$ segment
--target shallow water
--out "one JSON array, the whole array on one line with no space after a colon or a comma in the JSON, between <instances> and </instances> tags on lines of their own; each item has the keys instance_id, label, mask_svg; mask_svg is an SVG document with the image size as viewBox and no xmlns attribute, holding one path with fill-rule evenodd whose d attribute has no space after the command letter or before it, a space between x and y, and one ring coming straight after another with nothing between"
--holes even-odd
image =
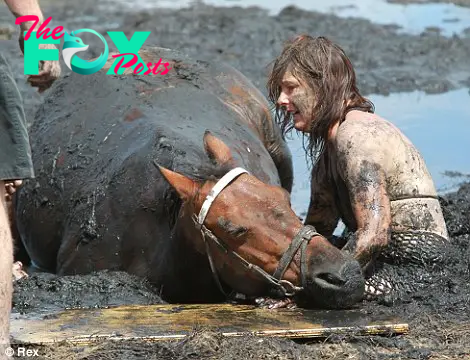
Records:
<instances>
[{"instance_id":1,"label":"shallow water","mask_svg":"<svg viewBox=\"0 0 470 360\"><path fill-rule=\"evenodd\" d=\"M272 15L277 15L285 6L294 5L302 9L332 14L342 17L364 18L378 24L393 24L401 27L400 31L417 35L429 27L437 27L441 29L441 33L448 36L455 33L459 34L465 29L470 27L470 9L452 4L437 3L423 4L413 4L405 5L388 3L384 0L330 0L326 1L312 0L300 0L294 1L282 0L205 0L204 3L217 6L239 6L243 7L256 6L268 9ZM195 0L139 0L130 2L126 0L109 0L113 3L131 4L133 9L146 9L158 7L176 8L189 6Z\"/></svg>"},{"instance_id":2,"label":"shallow water","mask_svg":"<svg viewBox=\"0 0 470 360\"><path fill-rule=\"evenodd\" d=\"M468 89L461 89L441 94L427 95L423 92L417 91L409 93L398 93L387 96L373 95L369 96L376 106L376 113L394 123L415 145L422 154L435 183L437 190L441 193L456 190L461 181L470 180L470 163L469 159L470 149L470 95ZM302 215L307 211L310 195L310 179L302 143L302 137L294 133L289 141L294 161L295 178L292 199L292 205L297 214ZM446 174L446 172L453 172L462 173L461 177L454 173Z\"/></svg>"}]
</instances>

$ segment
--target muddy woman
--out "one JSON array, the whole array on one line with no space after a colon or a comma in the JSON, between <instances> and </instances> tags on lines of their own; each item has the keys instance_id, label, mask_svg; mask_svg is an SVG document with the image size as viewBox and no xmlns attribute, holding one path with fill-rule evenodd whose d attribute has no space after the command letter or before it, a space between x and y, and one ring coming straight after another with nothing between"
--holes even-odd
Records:
<instances>
[{"instance_id":1,"label":"muddy woman","mask_svg":"<svg viewBox=\"0 0 470 360\"><path fill-rule=\"evenodd\" d=\"M397 299L425 284L425 279L430 277L429 269L442 263L442 255L448 241L447 229L434 184L431 176L420 153L405 135L390 122L376 114L373 103L361 95L356 84L356 75L351 62L340 47L324 37L314 38L308 35L300 35L285 44L280 55L274 60L267 86L270 100L276 107L277 118L285 134L295 128L308 138L308 154L313 163L311 178L311 198L305 223L312 225L323 235L346 251L351 251L362 266L366 279L365 297L369 299ZM338 239L332 235L340 218L346 226L347 234Z\"/></svg>"}]
</instances>

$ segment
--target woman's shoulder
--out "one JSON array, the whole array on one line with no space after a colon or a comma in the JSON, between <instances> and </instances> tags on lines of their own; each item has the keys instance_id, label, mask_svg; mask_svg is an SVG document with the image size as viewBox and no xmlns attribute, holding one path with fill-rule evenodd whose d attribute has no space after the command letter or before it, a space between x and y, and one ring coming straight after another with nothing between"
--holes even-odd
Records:
<instances>
[{"instance_id":1,"label":"woman's shoulder","mask_svg":"<svg viewBox=\"0 0 470 360\"><path fill-rule=\"evenodd\" d=\"M393 124L381 117L375 114L358 111L350 111L345 120L337 129L335 140L336 150L339 154L343 154L348 157L353 157L365 159L371 158L378 159L387 157L389 152L399 140L401 136L399 131Z\"/></svg>"},{"instance_id":2,"label":"woman's shoulder","mask_svg":"<svg viewBox=\"0 0 470 360\"><path fill-rule=\"evenodd\" d=\"M400 130L389 121L376 114L354 110L349 112L348 113L345 119L338 128L336 137L338 141L351 141L355 139L360 143L366 140L376 144L375 140L392 138L400 135Z\"/></svg>"}]
</instances>

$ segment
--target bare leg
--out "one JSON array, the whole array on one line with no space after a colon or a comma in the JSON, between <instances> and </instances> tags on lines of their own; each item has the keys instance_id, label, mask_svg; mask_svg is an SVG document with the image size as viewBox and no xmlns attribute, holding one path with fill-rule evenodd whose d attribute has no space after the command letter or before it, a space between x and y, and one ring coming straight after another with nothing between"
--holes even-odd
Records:
<instances>
[{"instance_id":1,"label":"bare leg","mask_svg":"<svg viewBox=\"0 0 470 360\"><path fill-rule=\"evenodd\" d=\"M15 236L13 227L15 226L14 209L13 211L12 196L16 191L18 187L22 185L22 180L16 180L13 182L4 182L5 186L5 195L6 207L9 224L10 230L12 232L10 235L12 239L13 245ZM29 276L23 269L23 265L20 261L16 261L13 265L12 271L13 277L13 282Z\"/></svg>"},{"instance_id":2,"label":"bare leg","mask_svg":"<svg viewBox=\"0 0 470 360\"><path fill-rule=\"evenodd\" d=\"M3 181L0 181L0 359L6 358L5 353L5 349L9 347L9 334L10 316L12 301L12 290L13 292L12 281L13 253L13 247L7 212L5 200L5 186Z\"/></svg>"}]
</instances>

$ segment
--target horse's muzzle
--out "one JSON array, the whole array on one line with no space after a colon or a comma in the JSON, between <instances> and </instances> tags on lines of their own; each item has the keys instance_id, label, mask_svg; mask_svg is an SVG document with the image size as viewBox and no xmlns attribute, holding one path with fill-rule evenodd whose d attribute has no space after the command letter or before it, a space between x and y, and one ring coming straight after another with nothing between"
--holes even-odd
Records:
<instances>
[{"instance_id":1,"label":"horse's muzzle","mask_svg":"<svg viewBox=\"0 0 470 360\"><path fill-rule=\"evenodd\" d=\"M316 307L334 309L341 309L348 308L352 306L363 299L365 288L365 280L359 263L352 259L348 260L339 267L333 265L321 268L311 273L306 286L305 291L308 298L308 303Z\"/></svg>"}]
</instances>

